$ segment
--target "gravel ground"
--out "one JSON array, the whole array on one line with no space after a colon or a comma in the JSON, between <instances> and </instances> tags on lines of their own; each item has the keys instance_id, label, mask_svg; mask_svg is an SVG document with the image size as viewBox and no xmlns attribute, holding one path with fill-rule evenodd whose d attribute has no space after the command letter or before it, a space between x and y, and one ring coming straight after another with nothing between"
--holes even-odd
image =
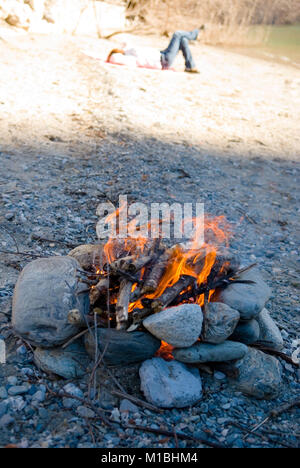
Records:
<instances>
[{"instance_id":1,"label":"gravel ground","mask_svg":"<svg viewBox=\"0 0 300 468\"><path fill-rule=\"evenodd\" d=\"M72 246L95 241L96 206L102 201L117 202L120 194L128 194L129 201L154 202L204 202L206 212L216 215L224 214L233 225L235 234L230 247L246 263L258 262L274 292L268 307L280 327L285 341L285 352L290 355L296 349L299 336L299 154L300 72L293 68L248 58L217 49L194 45L193 50L202 73L196 77L180 73L125 69L108 65L87 55L104 56L114 43L89 39L22 35L0 30L0 50L2 63L0 81L0 224L0 249L4 251L22 251L44 256L66 254ZM233 391L219 374L212 376L203 373L204 398L192 409L165 411L159 414L138 407L129 412L119 412L120 401L109 393L116 383L104 369L99 376L103 393L101 403L115 421L115 426L108 428L102 425L95 413L89 413L78 400L69 405L63 398L51 395L47 386L58 392L69 382L51 379L34 368L31 351L12 334L9 325L13 288L19 272L31 258L1 253L0 270L0 337L7 341L7 365L0 365L0 445L14 444L25 447L176 447L175 438L122 428L120 422L180 432L233 447L286 447L299 445L299 410L295 409L266 424L253 435L246 432L265 418L271 409L299 395L300 370L284 362L283 392L278 400L270 402L253 400ZM128 392L140 397L137 365L123 369L113 369L112 373ZM160 38L136 38L141 45L161 44ZM202 447L200 443L186 439L178 441L178 447ZM74 384L85 394L88 382L84 379ZM36 241L34 234L63 243ZM181 71L182 63L180 58L176 66Z\"/></svg>"}]
</instances>

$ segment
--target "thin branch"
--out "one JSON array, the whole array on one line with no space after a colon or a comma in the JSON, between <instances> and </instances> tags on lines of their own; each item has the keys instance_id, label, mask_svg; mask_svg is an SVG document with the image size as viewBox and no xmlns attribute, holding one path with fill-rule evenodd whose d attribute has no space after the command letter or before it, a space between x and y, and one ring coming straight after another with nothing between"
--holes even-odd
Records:
<instances>
[{"instance_id":1,"label":"thin branch","mask_svg":"<svg viewBox=\"0 0 300 468\"><path fill-rule=\"evenodd\" d=\"M54 392L46 383L45 385L49 393L54 396L60 398L65 398L74 399L80 402L85 406L87 406L91 408L100 418L103 422L109 426L112 426L112 421L111 421L103 415L104 410L101 410L97 407L90 401L88 401L82 398L78 397L66 392L58 392L60 393Z\"/></svg>"},{"instance_id":2,"label":"thin branch","mask_svg":"<svg viewBox=\"0 0 300 468\"><path fill-rule=\"evenodd\" d=\"M63 245L69 248L75 248L79 245L75 244L74 244L63 241L52 239L47 238L34 234L32 234L31 238L34 240L42 242L52 243L57 244Z\"/></svg>"},{"instance_id":3,"label":"thin branch","mask_svg":"<svg viewBox=\"0 0 300 468\"><path fill-rule=\"evenodd\" d=\"M114 395L128 400L131 401L139 406L143 407L151 411L158 413L162 413L164 411L157 407L146 402L140 399L126 393L119 391L114 390L110 392Z\"/></svg>"},{"instance_id":4,"label":"thin branch","mask_svg":"<svg viewBox=\"0 0 300 468\"><path fill-rule=\"evenodd\" d=\"M48 258L48 257L31 253L20 252L16 251L2 250L0 250L0 253L16 255L29 257L38 258Z\"/></svg>"},{"instance_id":5,"label":"thin branch","mask_svg":"<svg viewBox=\"0 0 300 468\"><path fill-rule=\"evenodd\" d=\"M121 424L123 428L136 430L144 432L154 433L155 434L167 436L171 438L174 438L174 431L165 430L159 429L155 429L150 427L144 426L125 425ZM197 442L212 448L217 448L219 449L224 448L226 447L203 438L200 438L185 434L180 432L176 432L176 435L178 439L185 440L190 440L194 442Z\"/></svg>"},{"instance_id":6,"label":"thin branch","mask_svg":"<svg viewBox=\"0 0 300 468\"><path fill-rule=\"evenodd\" d=\"M295 407L300 407L300 398L296 398L298 399L293 400L290 402L284 404L277 408L274 408L264 420L260 423L255 426L250 432L252 434L255 432L264 425L270 420L275 418Z\"/></svg>"},{"instance_id":7,"label":"thin branch","mask_svg":"<svg viewBox=\"0 0 300 468\"><path fill-rule=\"evenodd\" d=\"M7 229L3 226L1 228L6 231L8 235L12 238L18 253L20 252L18 244L14 235Z\"/></svg>"}]
</instances>

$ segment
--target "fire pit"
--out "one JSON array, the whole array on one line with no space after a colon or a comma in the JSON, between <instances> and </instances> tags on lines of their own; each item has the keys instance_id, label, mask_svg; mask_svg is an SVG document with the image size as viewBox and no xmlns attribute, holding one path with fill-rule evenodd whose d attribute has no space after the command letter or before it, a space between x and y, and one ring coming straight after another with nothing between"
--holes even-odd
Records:
<instances>
[{"instance_id":1,"label":"fire pit","mask_svg":"<svg viewBox=\"0 0 300 468\"><path fill-rule=\"evenodd\" d=\"M281 364L272 354L279 353L283 346L280 332L264 306L272 294L255 265L241 266L239 261L228 253L226 248L230 231L224 217L207 220L205 224L205 242L200 245L197 231L192 243L167 246L160 237L152 239L143 237L111 238L107 242L94 245L83 245L70 252L69 256L35 260L23 270L16 286L13 304L13 325L16 333L35 347L35 361L43 370L56 373L67 378L80 377L86 371L88 355L98 366L102 361L109 365L128 365L134 363L143 363L140 368L141 388L150 403L163 407L183 407L193 404L202 398L202 386L199 371L220 370L238 390L258 398L273 398L279 394L281 379ZM51 367L53 361L65 364L66 371ZM73 354L82 367L74 365Z\"/></svg>"}]
</instances>

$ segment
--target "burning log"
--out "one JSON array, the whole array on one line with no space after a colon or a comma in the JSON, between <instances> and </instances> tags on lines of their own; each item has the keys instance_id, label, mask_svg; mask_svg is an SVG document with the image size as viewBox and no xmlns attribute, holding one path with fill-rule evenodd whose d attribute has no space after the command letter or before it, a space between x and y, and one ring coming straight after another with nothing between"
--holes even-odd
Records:
<instances>
[{"instance_id":1,"label":"burning log","mask_svg":"<svg viewBox=\"0 0 300 468\"><path fill-rule=\"evenodd\" d=\"M116 308L116 314L117 330L127 329L128 319L128 310L130 301L130 297L132 288L132 282L125 279L123 279L120 284L119 296L118 296Z\"/></svg>"},{"instance_id":2,"label":"burning log","mask_svg":"<svg viewBox=\"0 0 300 468\"><path fill-rule=\"evenodd\" d=\"M114 261L110 265L111 270L116 272L120 271L132 273L137 273L135 272L139 271L148 264L152 260L152 256L138 257L138 258L134 256L127 256Z\"/></svg>"},{"instance_id":3,"label":"burning log","mask_svg":"<svg viewBox=\"0 0 300 468\"><path fill-rule=\"evenodd\" d=\"M171 304L183 291L189 287L195 282L195 278L191 276L183 275L173 286L166 289L162 295L158 298L153 300L151 305L151 309L155 312L159 312L164 308Z\"/></svg>"},{"instance_id":4,"label":"burning log","mask_svg":"<svg viewBox=\"0 0 300 468\"><path fill-rule=\"evenodd\" d=\"M149 309L143 308L145 309L134 309L134 310L131 315L132 317L132 323L130 327L128 328L127 332L131 332L137 330L142 323L143 319L144 319L152 314L154 312L150 309Z\"/></svg>"},{"instance_id":5,"label":"burning log","mask_svg":"<svg viewBox=\"0 0 300 468\"><path fill-rule=\"evenodd\" d=\"M140 286L137 286L131 294L130 299L130 303L134 303L139 300L142 294L141 295L141 290Z\"/></svg>"},{"instance_id":6,"label":"burning log","mask_svg":"<svg viewBox=\"0 0 300 468\"><path fill-rule=\"evenodd\" d=\"M142 295L153 293L157 289L161 279L169 263L170 259L173 249L168 249L159 257L157 262L152 269L149 274L146 278L142 291Z\"/></svg>"},{"instance_id":7,"label":"burning log","mask_svg":"<svg viewBox=\"0 0 300 468\"><path fill-rule=\"evenodd\" d=\"M109 283L109 278L102 278L96 285L95 287L91 289L90 294L90 301L91 305L94 305L99 299L102 295L106 294L109 288L110 282Z\"/></svg>"}]
</instances>

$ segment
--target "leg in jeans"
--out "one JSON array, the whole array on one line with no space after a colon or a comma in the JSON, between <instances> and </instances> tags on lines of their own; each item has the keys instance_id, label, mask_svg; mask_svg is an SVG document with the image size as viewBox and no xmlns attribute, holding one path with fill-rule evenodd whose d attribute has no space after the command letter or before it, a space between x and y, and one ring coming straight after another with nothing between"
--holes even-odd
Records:
<instances>
[{"instance_id":1,"label":"leg in jeans","mask_svg":"<svg viewBox=\"0 0 300 468\"><path fill-rule=\"evenodd\" d=\"M180 31L175 32L171 40L169 46L165 50L161 51L162 57L162 64L163 68L167 68L171 67L177 55L180 50L182 51L186 62L186 68L193 68L194 64L188 43L191 40L196 40L200 30L196 29L190 32Z\"/></svg>"},{"instance_id":2,"label":"leg in jeans","mask_svg":"<svg viewBox=\"0 0 300 468\"><path fill-rule=\"evenodd\" d=\"M180 50L182 51L185 61L185 65L186 69L192 69L196 68L196 66L191 53L189 46L189 42L186 38L182 38L180 46Z\"/></svg>"}]
</instances>

